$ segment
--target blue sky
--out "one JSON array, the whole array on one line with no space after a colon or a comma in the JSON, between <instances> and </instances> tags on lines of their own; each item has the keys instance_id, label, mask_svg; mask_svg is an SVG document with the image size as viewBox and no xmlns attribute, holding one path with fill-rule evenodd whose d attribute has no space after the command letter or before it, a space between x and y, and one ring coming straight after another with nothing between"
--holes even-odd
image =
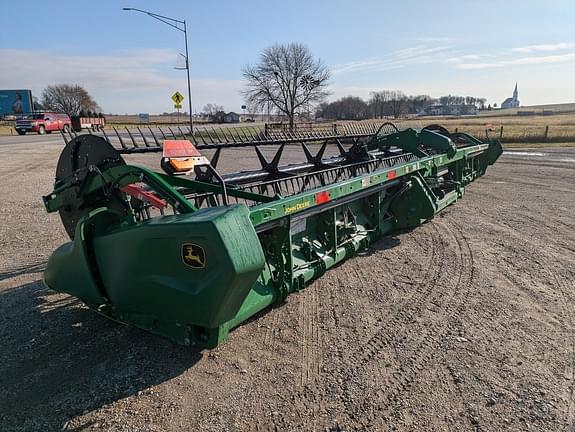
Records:
<instances>
[{"instance_id":1,"label":"blue sky","mask_svg":"<svg viewBox=\"0 0 575 432\"><path fill-rule=\"evenodd\" d=\"M186 96L185 72L173 69L183 63L177 54L184 51L183 34L142 14L122 11L122 7L135 7L187 20L189 32L191 72L194 111L200 111L207 102L224 105L226 109L239 111L243 102L240 92L243 86L241 71L244 64L257 62L261 50L274 43L303 42L332 69L330 100L351 94L367 98L372 90L399 89L408 94L428 94L432 96L450 94L481 96L498 105L511 93L516 80L519 85L519 98L523 105L575 102L575 0L513 1L362 1L226 1L102 0L98 2L61 0L57 2L0 0L2 21L0 29L0 88L30 88L37 96L46 85L65 82L84 85L106 112L125 113L172 111L170 96L176 89Z\"/></svg>"}]
</instances>

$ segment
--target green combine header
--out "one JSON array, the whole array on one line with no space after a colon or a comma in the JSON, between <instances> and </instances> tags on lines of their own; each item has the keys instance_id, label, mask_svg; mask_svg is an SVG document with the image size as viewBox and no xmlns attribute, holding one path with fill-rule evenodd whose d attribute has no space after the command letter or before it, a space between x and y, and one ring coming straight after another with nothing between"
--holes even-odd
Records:
<instances>
[{"instance_id":1,"label":"green combine header","mask_svg":"<svg viewBox=\"0 0 575 432\"><path fill-rule=\"evenodd\" d=\"M224 140L209 134L194 135L192 141L181 139L165 140L161 146L155 136L138 143L130 134L131 146L118 133L118 145L107 136L80 135L69 138L59 160L53 192L43 198L48 213L58 211L71 240L57 249L49 259L43 282L51 289L73 295L98 312L110 318L169 338L180 344L212 348L225 341L230 330L263 309L283 302L290 293L304 289L306 284L390 232L418 226L463 196L466 185L482 175L503 151L498 141L483 142L465 133L450 133L439 125L400 131L388 122L379 126L342 126L326 130L233 132ZM253 146L261 168L221 175L216 167L223 149ZM162 152L161 172L126 164L122 154ZM284 165L279 164L286 146L301 148L306 161ZM259 148L268 145L276 146L277 152L269 162ZM337 146L338 156L324 157L327 146ZM215 150L211 161L202 155L203 150Z\"/></svg>"}]
</instances>

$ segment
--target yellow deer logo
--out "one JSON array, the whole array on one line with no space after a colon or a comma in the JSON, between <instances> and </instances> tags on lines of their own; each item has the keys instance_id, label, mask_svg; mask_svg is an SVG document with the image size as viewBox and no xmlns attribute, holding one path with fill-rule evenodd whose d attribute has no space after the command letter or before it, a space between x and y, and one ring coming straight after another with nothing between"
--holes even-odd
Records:
<instances>
[{"instance_id":1,"label":"yellow deer logo","mask_svg":"<svg viewBox=\"0 0 575 432\"><path fill-rule=\"evenodd\" d=\"M204 250L201 246L194 244L182 244L182 257L185 264L191 267L196 268L205 268L205 254Z\"/></svg>"}]
</instances>

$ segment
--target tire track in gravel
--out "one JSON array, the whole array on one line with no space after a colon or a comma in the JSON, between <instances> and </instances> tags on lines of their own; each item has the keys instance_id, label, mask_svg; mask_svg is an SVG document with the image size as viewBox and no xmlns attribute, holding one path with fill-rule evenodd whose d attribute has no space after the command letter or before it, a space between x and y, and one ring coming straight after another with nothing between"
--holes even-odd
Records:
<instances>
[{"instance_id":1,"label":"tire track in gravel","mask_svg":"<svg viewBox=\"0 0 575 432\"><path fill-rule=\"evenodd\" d=\"M387 391L386 397L389 402L393 400L410 385L417 374L434 356L435 349L440 348L443 338L456 331L458 326L456 318L460 316L466 306L466 301L469 296L474 274L474 261L471 249L458 226L456 232L439 222L446 233L450 233L456 241L458 260L457 279L443 308L444 319L436 319L431 325L426 326L426 330L417 347L410 356L406 366L402 365L394 377L396 385L391 387L392 391ZM452 220L448 223L455 225Z\"/></svg>"},{"instance_id":2,"label":"tire track in gravel","mask_svg":"<svg viewBox=\"0 0 575 432\"><path fill-rule=\"evenodd\" d=\"M270 316L269 323L265 325L265 330L263 338L263 345L265 349L271 351L276 352L277 350L276 333L279 327L280 323L280 318L281 312L279 308L272 307L272 308L266 316ZM269 360L264 361L264 366L269 366Z\"/></svg>"},{"instance_id":3,"label":"tire track in gravel","mask_svg":"<svg viewBox=\"0 0 575 432\"><path fill-rule=\"evenodd\" d=\"M379 331L376 339L382 342L369 344L367 356L353 357L358 362L349 364L351 375L357 374L362 367L374 357L372 353L376 354L399 343L403 339L402 344L406 347L416 345L408 353L406 357L390 375L390 379L384 390L379 390L377 396L381 401L375 410L373 409L375 398L371 395L365 395L359 404L355 403L347 408L349 412L359 411L363 413L361 423L363 428L370 430L375 420L386 416L382 416L383 411L389 413L393 404L399 400L400 395L407 391L419 374L432 360L440 348L445 337L456 332L459 315L464 311L474 276L474 261L472 252L460 229L454 224L456 231L439 221L432 222L444 233L456 239L454 244L457 249L457 275L453 287L449 290L437 290L447 292L433 321L426 325L422 337L409 330L404 337L398 330L410 326L398 319L393 320L390 325L386 325ZM443 276L450 276L445 270L442 262L437 271L432 273L432 277L425 286L431 291L436 288ZM396 316L412 319L419 311L421 317L422 308L419 306ZM344 392L350 392L350 385L344 385ZM429 296L421 297L421 303ZM350 404L351 398L345 398Z\"/></svg>"},{"instance_id":4,"label":"tire track in gravel","mask_svg":"<svg viewBox=\"0 0 575 432\"><path fill-rule=\"evenodd\" d=\"M567 390L568 399L567 410L564 417L564 424L563 431L568 430L575 423L575 321L571 309L567 306L573 303L568 296L574 292L574 286L570 286L568 281L573 285L573 277L560 275L556 268L558 266L565 271L567 264L561 260L564 256L548 249L546 253L541 255L543 262L541 262L538 268L546 276L544 280L553 282L560 297L559 305L562 318L562 324L566 327L569 334L569 340L566 346L566 355L569 360L565 367L567 373L569 377L569 384ZM525 286L524 282L519 278L510 273L504 276L514 285L529 295L536 299L537 303L542 305L550 314L554 313L553 309L549 309L544 306L546 300L536 292ZM522 256L527 256L528 252L519 244L517 247ZM525 270L521 267L517 267L517 274ZM539 223L535 218L532 222Z\"/></svg>"},{"instance_id":5,"label":"tire track in gravel","mask_svg":"<svg viewBox=\"0 0 575 432\"><path fill-rule=\"evenodd\" d=\"M32 258L24 259L18 260L17 264L13 264L6 266L0 268L0 282L6 280L19 276L24 275L39 273L43 273L45 269L47 262L45 259Z\"/></svg>"},{"instance_id":6,"label":"tire track in gravel","mask_svg":"<svg viewBox=\"0 0 575 432\"><path fill-rule=\"evenodd\" d=\"M471 294L471 289L475 275L475 259L471 248L466 238L462 228L455 220L450 219L446 222L454 227L454 237L457 242L460 255L462 269L458 281L458 285L464 284L463 300L456 306L457 311L452 317L447 326L445 337L455 334L463 334L462 322L466 317L467 304ZM459 396L459 401L463 406L465 414L471 428L477 432L481 430L477 419L480 417L474 405L465 400L466 392L462 384L463 380L459 379L456 372L451 366L447 366L448 374L451 378L456 391ZM463 269L467 272L465 275ZM479 322L481 320L473 320Z\"/></svg>"},{"instance_id":7,"label":"tire track in gravel","mask_svg":"<svg viewBox=\"0 0 575 432\"><path fill-rule=\"evenodd\" d=\"M303 333L302 340L302 357L301 361L302 367L300 379L300 385L303 386L313 383L319 374L320 364L321 340L318 322L319 321L318 304L319 303L317 290L322 286L319 280L315 285L308 287L304 292L300 301L300 327Z\"/></svg>"},{"instance_id":8,"label":"tire track in gravel","mask_svg":"<svg viewBox=\"0 0 575 432\"><path fill-rule=\"evenodd\" d=\"M546 218L538 218L533 215L526 212L515 212L505 218L504 222L510 229L520 230L525 233L525 225L535 228L535 232L540 230L544 231L546 236L557 234L557 226L548 224ZM561 237L556 239L556 242L560 240L567 244L560 243L556 243L556 245L573 253L573 241L575 241L575 234L571 232L567 231L562 233ZM574 230L574 227L570 227L566 224L554 221L555 224L559 223L565 226L570 230Z\"/></svg>"},{"instance_id":9,"label":"tire track in gravel","mask_svg":"<svg viewBox=\"0 0 575 432\"><path fill-rule=\"evenodd\" d=\"M570 376L569 384L567 390L569 401L565 415L564 426L563 430L565 431L572 426L575 419L574 405L575 403L575 329L572 311L566 306L570 304L567 293L572 292L574 287L568 287L564 279L553 269L552 265L544 267L546 272L550 275L552 280L554 280L562 301L560 301L562 313L567 321L569 334L569 341L567 345L567 354L570 360L566 368ZM570 284L573 285L572 279Z\"/></svg>"},{"instance_id":10,"label":"tire track in gravel","mask_svg":"<svg viewBox=\"0 0 575 432\"><path fill-rule=\"evenodd\" d=\"M31 171L35 171L43 165L42 163L29 163L27 164L18 166L3 172L0 175L0 180L8 179L17 175L22 175L27 172Z\"/></svg>"},{"instance_id":11,"label":"tire track in gravel","mask_svg":"<svg viewBox=\"0 0 575 432\"><path fill-rule=\"evenodd\" d=\"M437 226L431 224L433 231L431 234L431 255L428 266L425 272L424 277L419 283L415 284L415 289L412 295L404 301L402 307L400 307L396 314L386 319L383 323L376 331L357 351L353 352L348 360L348 364L354 364L358 369L378 355L387 346L394 340L395 335L393 329L403 327L406 323L410 322L413 318L421 309L426 299L431 295L436 283L441 276L444 264L445 252L444 248L438 245L443 240L438 232Z\"/></svg>"},{"instance_id":12,"label":"tire track in gravel","mask_svg":"<svg viewBox=\"0 0 575 432\"><path fill-rule=\"evenodd\" d=\"M514 226L506 222L505 215L504 213L502 217L489 223L492 226L487 228L492 229L496 227L498 237L505 236L509 241L510 245L506 247L510 247L520 252L522 256L529 256L533 253L524 247L527 245L532 245L537 248L546 247L552 243L546 242L542 245L540 238L526 236L524 232L520 231ZM564 263L564 265L571 265L572 259L573 251L565 248L565 246L557 245L567 250L567 255L564 253L560 253L551 248L547 248L545 255L546 258L552 258L557 261ZM557 236L557 230L548 233L554 236ZM543 257L541 254L539 257Z\"/></svg>"}]
</instances>

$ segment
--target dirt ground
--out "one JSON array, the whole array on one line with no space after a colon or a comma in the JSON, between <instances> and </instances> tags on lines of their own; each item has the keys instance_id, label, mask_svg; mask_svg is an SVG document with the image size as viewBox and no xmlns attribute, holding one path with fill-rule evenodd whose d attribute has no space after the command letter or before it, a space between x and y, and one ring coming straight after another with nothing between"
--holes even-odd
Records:
<instances>
[{"instance_id":1,"label":"dirt ground","mask_svg":"<svg viewBox=\"0 0 575 432\"><path fill-rule=\"evenodd\" d=\"M555 148L505 155L485 176L468 187L464 198L432 221L415 230L388 237L364 253L339 265L300 293L291 295L284 305L264 313L233 331L227 343L212 351L196 351L102 318L69 296L48 291L41 283L42 271L52 250L68 239L57 215L46 215L39 196L50 191L60 144L0 145L0 431L364 431L575 431L575 149ZM254 157L239 149L227 163L227 168ZM158 156L144 156L138 160L156 167Z\"/></svg>"}]
</instances>

